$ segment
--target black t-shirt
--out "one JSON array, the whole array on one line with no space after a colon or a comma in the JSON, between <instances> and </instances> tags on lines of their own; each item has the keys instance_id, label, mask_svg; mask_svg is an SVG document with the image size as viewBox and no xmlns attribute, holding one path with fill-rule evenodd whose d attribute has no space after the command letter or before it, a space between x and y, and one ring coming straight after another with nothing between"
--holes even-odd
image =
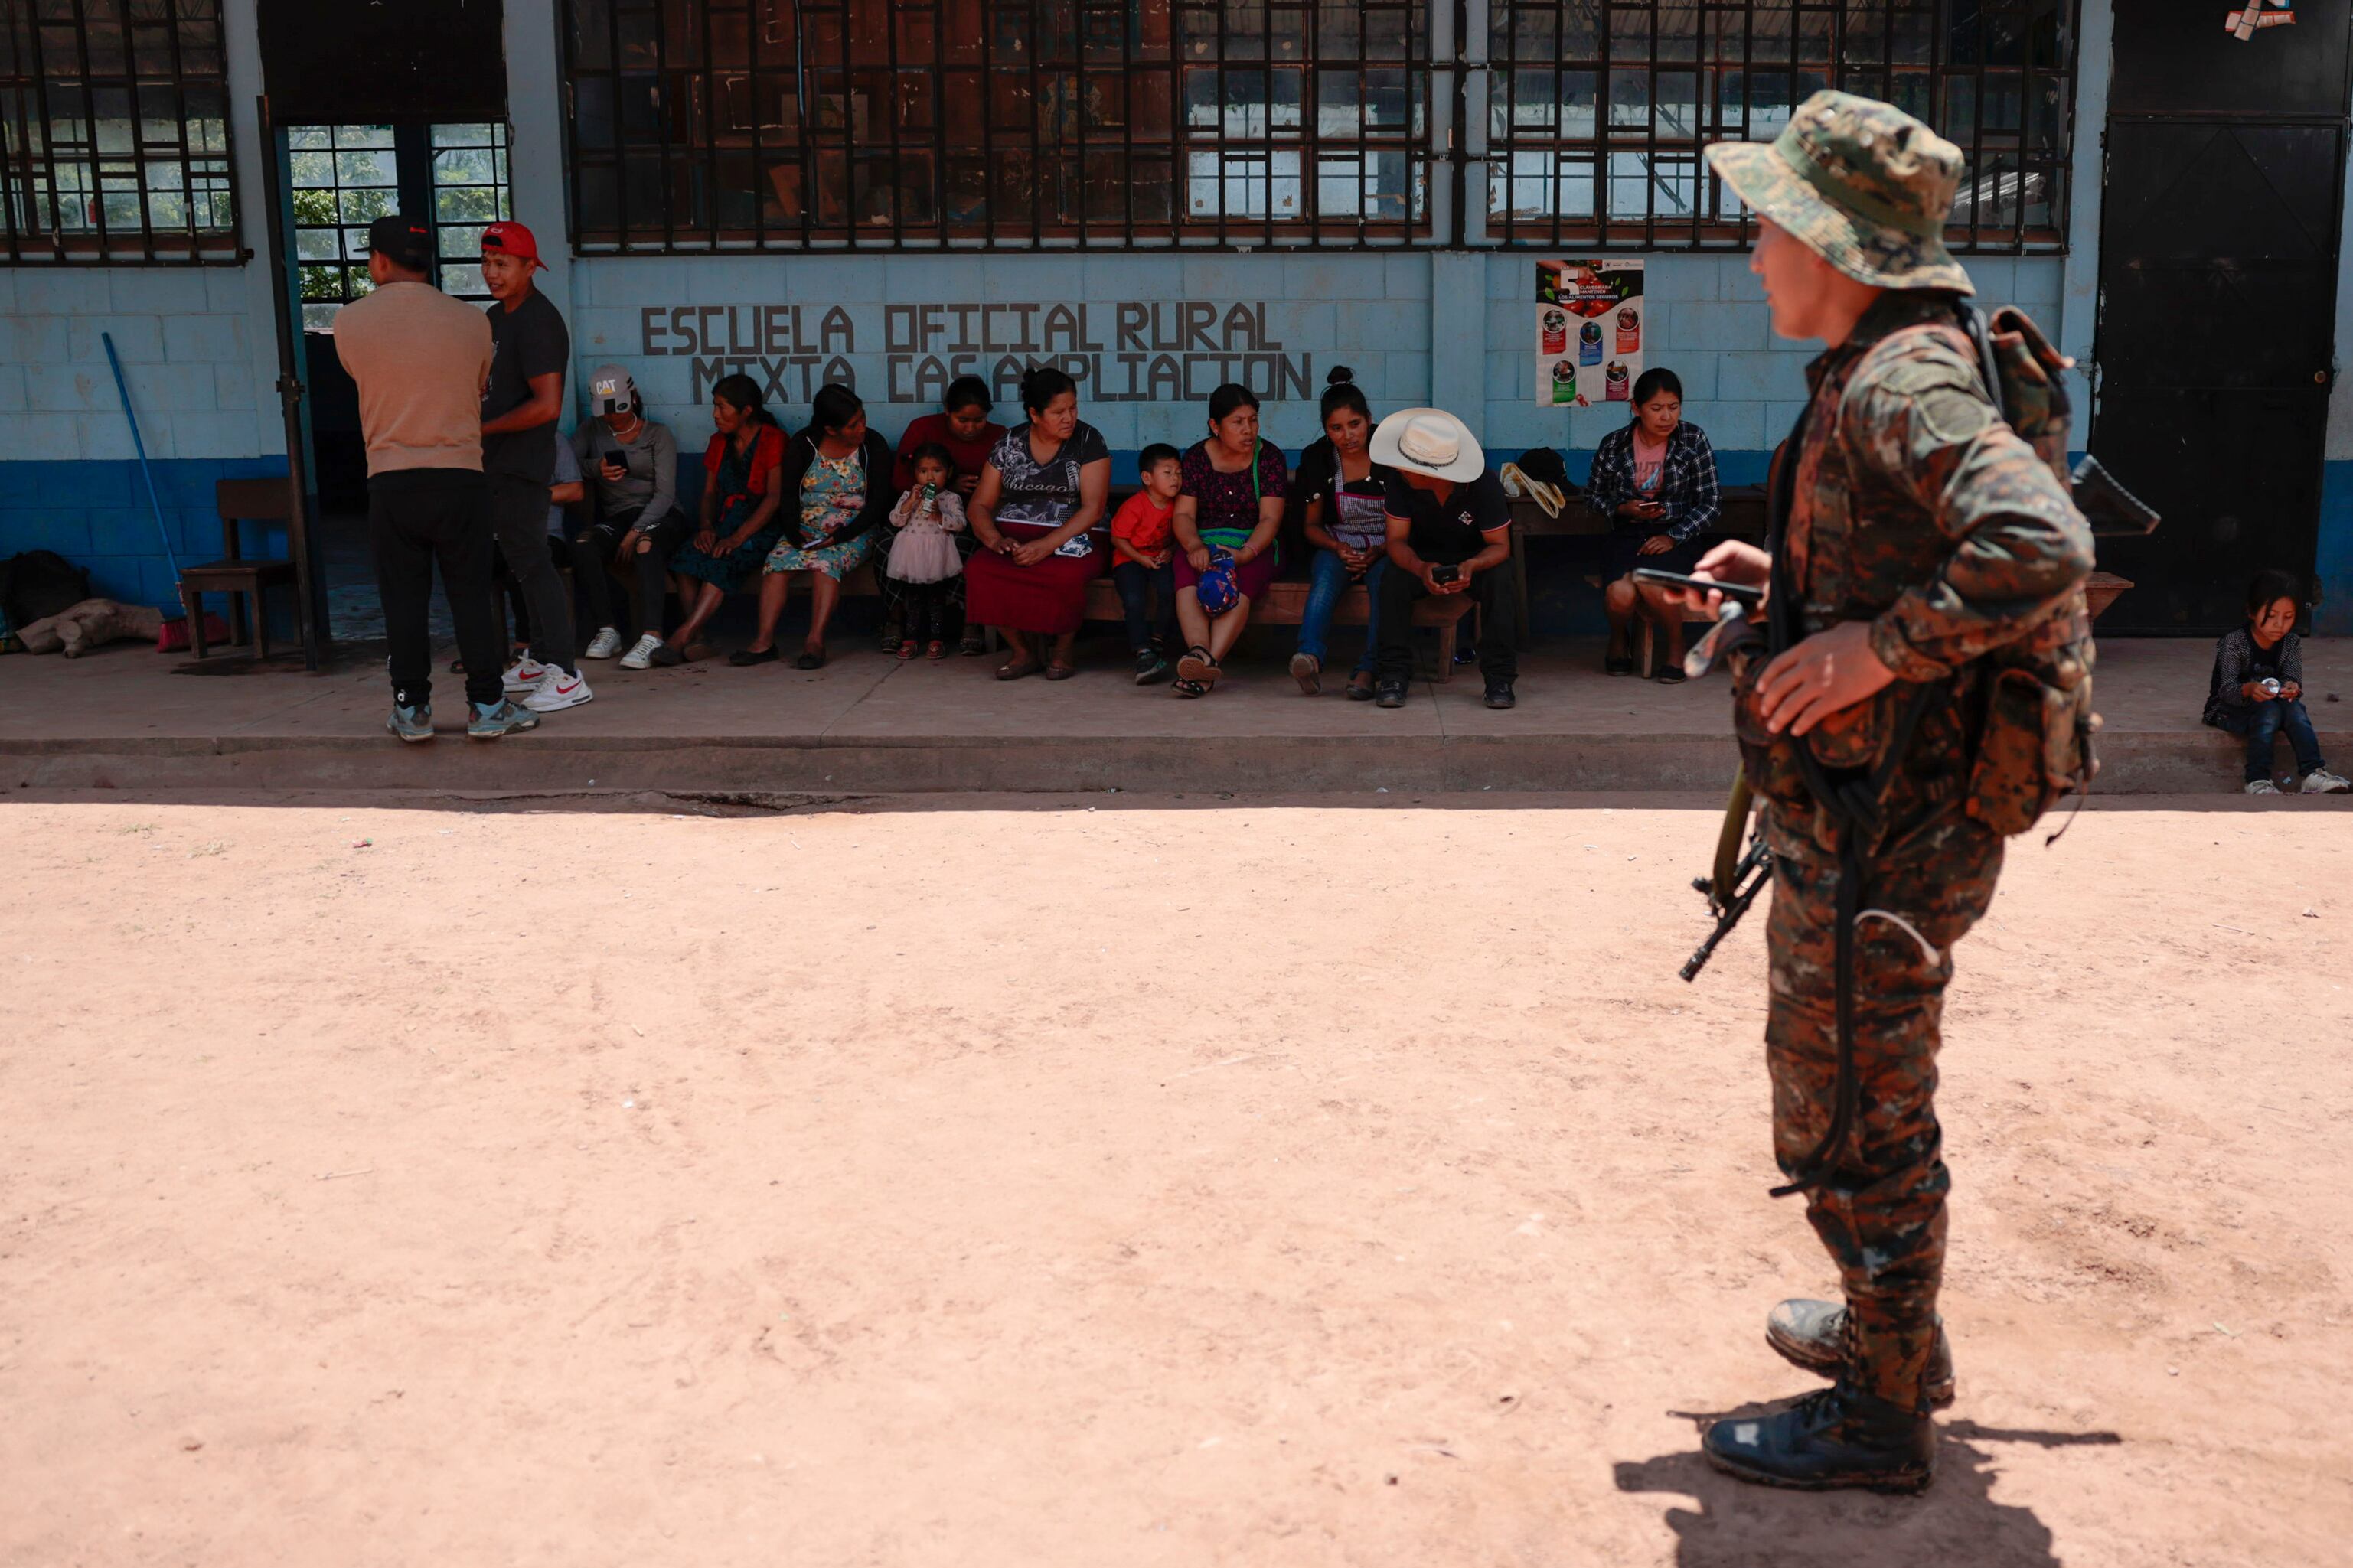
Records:
<instances>
[{"instance_id":1,"label":"black t-shirt","mask_svg":"<svg viewBox=\"0 0 2353 1568\"><path fill-rule=\"evenodd\" d=\"M535 288L514 310L495 302L487 312L493 334L494 351L489 384L481 404L481 416L485 424L529 401L532 377L565 372L570 358L569 331L558 310ZM556 424L554 420L533 428L482 437L484 473L512 475L542 485L551 482L555 460Z\"/></svg>"},{"instance_id":2,"label":"black t-shirt","mask_svg":"<svg viewBox=\"0 0 2353 1568\"><path fill-rule=\"evenodd\" d=\"M1432 563L1456 563L1469 559L1485 547L1484 533L1510 524L1509 501L1496 475L1491 469L1468 481L1459 482L1442 503L1434 492L1412 488L1402 475L1393 475L1388 481L1385 504L1388 515L1409 521L1409 542L1415 554Z\"/></svg>"},{"instance_id":3,"label":"black t-shirt","mask_svg":"<svg viewBox=\"0 0 2353 1568\"><path fill-rule=\"evenodd\" d=\"M2266 678L2282 679L2281 668L2286 643L2284 637L2267 649L2251 636L2247 679L2251 682L2259 682Z\"/></svg>"}]
</instances>

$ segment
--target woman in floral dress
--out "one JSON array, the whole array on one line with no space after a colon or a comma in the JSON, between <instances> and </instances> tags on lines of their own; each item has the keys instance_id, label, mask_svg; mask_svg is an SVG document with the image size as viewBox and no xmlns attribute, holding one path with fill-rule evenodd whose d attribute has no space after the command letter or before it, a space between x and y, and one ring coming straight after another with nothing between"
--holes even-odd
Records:
<instances>
[{"instance_id":1,"label":"woman in floral dress","mask_svg":"<svg viewBox=\"0 0 2353 1568\"><path fill-rule=\"evenodd\" d=\"M809 627L795 668L813 671L826 663L825 632L840 598L842 580L873 554L892 505L892 450L882 437L869 428L861 401L846 387L829 384L819 390L813 403L811 425L788 442L777 479L789 498L782 534L766 559L754 642L729 657L739 667L777 659L773 637L787 604L790 573L807 572L812 599Z\"/></svg>"}]
</instances>

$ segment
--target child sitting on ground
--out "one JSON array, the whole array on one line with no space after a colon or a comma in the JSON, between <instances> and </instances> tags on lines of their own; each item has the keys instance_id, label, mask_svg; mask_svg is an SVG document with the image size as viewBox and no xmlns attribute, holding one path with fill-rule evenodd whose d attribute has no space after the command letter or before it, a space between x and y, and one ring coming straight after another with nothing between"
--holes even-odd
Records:
<instances>
[{"instance_id":1,"label":"child sitting on ground","mask_svg":"<svg viewBox=\"0 0 2353 1568\"><path fill-rule=\"evenodd\" d=\"M945 655L944 631L949 582L960 574L960 559L953 536L968 526L960 496L951 487L955 475L954 456L940 443L925 443L911 455L914 483L893 508L889 518L895 531L886 574L903 587L904 637L897 650L901 660L913 658L921 639L927 658L938 661Z\"/></svg>"},{"instance_id":2,"label":"child sitting on ground","mask_svg":"<svg viewBox=\"0 0 2353 1568\"><path fill-rule=\"evenodd\" d=\"M1145 447L1138 458L1142 489L1122 505L1110 524L1113 554L1113 576L1123 604L1127 635L1134 658L1135 685L1151 685L1167 678L1171 668L1164 651L1176 640L1171 515L1183 483L1180 454L1171 445L1156 444ZM1157 627L1146 609L1147 595L1157 595Z\"/></svg>"},{"instance_id":3,"label":"child sitting on ground","mask_svg":"<svg viewBox=\"0 0 2353 1568\"><path fill-rule=\"evenodd\" d=\"M2272 773L2274 741L2283 730L2289 739L2304 794L2345 793L2353 784L2326 770L2314 728L2302 702L2300 640L2293 629L2299 612L2296 579L2284 571L2259 572L2249 586L2246 603L2249 625L2225 634L2218 642L2204 722L2246 739L2244 793L2253 795L2281 794Z\"/></svg>"}]
</instances>

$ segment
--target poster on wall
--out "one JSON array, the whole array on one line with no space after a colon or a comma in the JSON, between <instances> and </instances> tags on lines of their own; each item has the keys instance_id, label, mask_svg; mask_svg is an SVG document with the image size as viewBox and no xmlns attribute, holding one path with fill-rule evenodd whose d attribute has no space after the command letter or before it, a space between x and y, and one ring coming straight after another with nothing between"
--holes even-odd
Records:
<instances>
[{"instance_id":1,"label":"poster on wall","mask_svg":"<svg viewBox=\"0 0 2353 1568\"><path fill-rule=\"evenodd\" d=\"M1539 260L1535 263L1535 400L1539 405L1562 407L1630 402L1632 384L1642 373L1648 322L1644 298L1642 260Z\"/></svg>"}]
</instances>

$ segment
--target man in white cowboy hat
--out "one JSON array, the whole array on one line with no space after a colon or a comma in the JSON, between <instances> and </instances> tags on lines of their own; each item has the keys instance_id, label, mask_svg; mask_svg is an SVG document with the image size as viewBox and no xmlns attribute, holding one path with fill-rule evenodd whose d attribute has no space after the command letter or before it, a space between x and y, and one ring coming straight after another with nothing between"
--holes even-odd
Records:
<instances>
[{"instance_id":1,"label":"man in white cowboy hat","mask_svg":"<svg viewBox=\"0 0 2353 1568\"><path fill-rule=\"evenodd\" d=\"M1507 710L1515 704L1517 597L1510 549L1510 517L1507 496L1497 475L1488 469L1482 447L1459 418L1439 408L1409 408L1392 413L1380 423L1369 442L1372 462L1392 469L1386 496L1387 551L1391 568L1382 574L1376 690L1378 707L1402 708L1412 675L1411 606L1420 597L1469 594L1480 607L1481 622L1477 643L1488 708Z\"/></svg>"},{"instance_id":2,"label":"man in white cowboy hat","mask_svg":"<svg viewBox=\"0 0 2353 1568\"><path fill-rule=\"evenodd\" d=\"M1773 856L1766 1038L1776 1158L1840 1273L1844 1301L1785 1300L1767 1318L1767 1344L1836 1383L1784 1407L1716 1421L1702 1440L1709 1462L1743 1479L1787 1488L1915 1490L1931 1481L1936 1447L1930 1411L1954 1398L1952 1354L1937 1314L1950 1185L1935 1106L1941 1009L1954 945L1991 903L2006 835L2040 815L2060 752L2081 743L2092 651L2081 586L2092 563L2090 531L2051 464L2006 424L1959 309L1972 285L1942 240L1962 161L1958 148L1888 104L1827 90L1807 100L1775 143L1715 143L1707 161L1760 221L1751 268L1763 281L1777 333L1829 345L1807 369L1811 397L1773 473L1774 552L1726 542L1702 559L1694 574L1767 587L1766 653L1736 664L1734 713L1746 781L1763 803L1762 830Z\"/></svg>"}]
</instances>

